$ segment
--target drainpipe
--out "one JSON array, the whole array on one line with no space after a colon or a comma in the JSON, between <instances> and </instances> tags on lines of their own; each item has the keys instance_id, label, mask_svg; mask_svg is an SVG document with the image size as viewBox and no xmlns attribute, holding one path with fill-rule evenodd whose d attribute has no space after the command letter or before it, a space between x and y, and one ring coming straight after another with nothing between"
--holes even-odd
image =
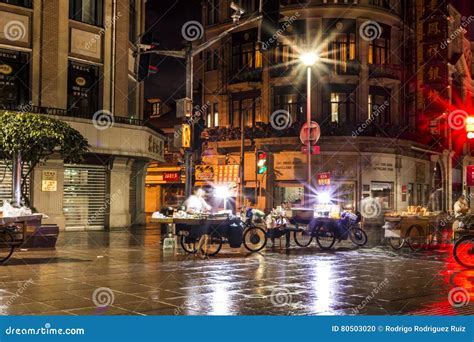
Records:
<instances>
[{"instance_id":1,"label":"drainpipe","mask_svg":"<svg viewBox=\"0 0 474 342\"><path fill-rule=\"evenodd\" d=\"M111 76L110 84L111 88L110 89L110 111L114 116L115 104L115 74L116 68L115 64L116 60L116 27L117 5L117 0L112 0L112 27L111 50L111 55L110 78Z\"/></svg>"}]
</instances>

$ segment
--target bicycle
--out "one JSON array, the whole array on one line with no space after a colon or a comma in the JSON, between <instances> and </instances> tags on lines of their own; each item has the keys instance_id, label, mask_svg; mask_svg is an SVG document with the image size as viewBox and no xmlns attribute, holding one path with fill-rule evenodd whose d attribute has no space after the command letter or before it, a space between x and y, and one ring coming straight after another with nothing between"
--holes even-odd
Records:
<instances>
[{"instance_id":1,"label":"bicycle","mask_svg":"<svg viewBox=\"0 0 474 342\"><path fill-rule=\"evenodd\" d=\"M469 229L469 233L461 236L454 244L453 253L454 259L461 265L467 268L474 268L474 236L473 232Z\"/></svg>"},{"instance_id":2,"label":"bicycle","mask_svg":"<svg viewBox=\"0 0 474 342\"><path fill-rule=\"evenodd\" d=\"M15 237L18 232L18 227L14 226L8 226L0 228L0 264L5 263L11 257L13 253L15 248L22 244L16 240Z\"/></svg>"},{"instance_id":3,"label":"bicycle","mask_svg":"<svg viewBox=\"0 0 474 342\"><path fill-rule=\"evenodd\" d=\"M336 240L341 241L350 238L353 243L358 246L364 246L368 240L366 232L360 227L361 218L360 214L354 214L347 212L343 212L340 219L322 218L318 218L310 222L308 230L301 232L294 232L295 242L301 247L309 247L314 237L319 247L324 250L328 250L332 248L336 241Z\"/></svg>"}]
</instances>

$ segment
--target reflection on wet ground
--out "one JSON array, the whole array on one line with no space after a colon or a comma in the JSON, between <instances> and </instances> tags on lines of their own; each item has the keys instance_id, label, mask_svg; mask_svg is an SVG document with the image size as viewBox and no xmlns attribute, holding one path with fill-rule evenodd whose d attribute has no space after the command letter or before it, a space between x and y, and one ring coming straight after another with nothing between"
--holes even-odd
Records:
<instances>
[{"instance_id":1,"label":"reflection on wet ground","mask_svg":"<svg viewBox=\"0 0 474 342\"><path fill-rule=\"evenodd\" d=\"M160 247L160 237L157 228L130 231L94 232L61 232L57 251L18 251L5 266L0 267L0 310L1 314L82 315L353 315L399 315L414 314L439 315L474 314L474 271L463 270L451 257L451 249L417 253L393 251L384 247L356 249L349 245L336 245L335 251L323 252L314 246L304 249L293 246L288 250L278 248L268 249L258 254L250 254L244 250L226 248L216 257L206 260L181 253L163 252Z\"/></svg>"}]
</instances>

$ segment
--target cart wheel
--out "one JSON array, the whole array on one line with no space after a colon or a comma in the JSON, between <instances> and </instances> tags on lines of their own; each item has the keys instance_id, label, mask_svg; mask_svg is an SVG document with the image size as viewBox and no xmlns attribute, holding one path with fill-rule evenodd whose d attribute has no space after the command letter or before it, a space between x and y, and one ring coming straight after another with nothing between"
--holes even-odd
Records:
<instances>
[{"instance_id":1,"label":"cart wheel","mask_svg":"<svg viewBox=\"0 0 474 342\"><path fill-rule=\"evenodd\" d=\"M183 235L181 236L180 237L180 244L184 251L188 253L193 254L197 252L197 244L195 239L191 239L189 236Z\"/></svg>"},{"instance_id":2,"label":"cart wheel","mask_svg":"<svg viewBox=\"0 0 474 342\"><path fill-rule=\"evenodd\" d=\"M294 232L294 239L296 244L301 247L306 247L310 245L312 241L313 238L312 233L311 231L305 229L303 230L299 230Z\"/></svg>"},{"instance_id":3,"label":"cart wheel","mask_svg":"<svg viewBox=\"0 0 474 342\"><path fill-rule=\"evenodd\" d=\"M266 233L264 229L260 227L250 227L245 230L243 237L243 243L246 249L252 252L257 252L261 250L266 246L267 240Z\"/></svg>"},{"instance_id":4,"label":"cart wheel","mask_svg":"<svg viewBox=\"0 0 474 342\"><path fill-rule=\"evenodd\" d=\"M4 232L0 232L0 263L3 263L7 261L11 256L14 250L14 239L11 233L7 231L2 231Z\"/></svg>"},{"instance_id":5,"label":"cart wheel","mask_svg":"<svg viewBox=\"0 0 474 342\"><path fill-rule=\"evenodd\" d=\"M399 250L402 249L405 244L405 239L401 237L388 237L387 239L386 237L386 242L391 248L395 250Z\"/></svg>"},{"instance_id":6,"label":"cart wheel","mask_svg":"<svg viewBox=\"0 0 474 342\"><path fill-rule=\"evenodd\" d=\"M204 255L210 256L214 256L218 254L222 247L223 242L221 236L214 236L204 235L200 238L204 240L201 245L200 250Z\"/></svg>"},{"instance_id":7,"label":"cart wheel","mask_svg":"<svg viewBox=\"0 0 474 342\"><path fill-rule=\"evenodd\" d=\"M412 251L420 251L426 243L427 239L427 238L422 227L418 225L412 225L408 230L406 234L406 241L408 245Z\"/></svg>"},{"instance_id":8,"label":"cart wheel","mask_svg":"<svg viewBox=\"0 0 474 342\"><path fill-rule=\"evenodd\" d=\"M319 226L321 227L316 228L315 233L316 237L316 241L319 247L324 250L329 250L334 244L336 239L334 233L325 227L323 226Z\"/></svg>"},{"instance_id":9,"label":"cart wheel","mask_svg":"<svg viewBox=\"0 0 474 342\"><path fill-rule=\"evenodd\" d=\"M355 245L360 246L364 246L367 242L368 239L367 236L366 232L360 228L351 228L350 231L349 235L351 240Z\"/></svg>"},{"instance_id":10,"label":"cart wheel","mask_svg":"<svg viewBox=\"0 0 474 342\"><path fill-rule=\"evenodd\" d=\"M457 240L454 246L453 255L456 261L461 265L467 268L474 268L474 235L466 235Z\"/></svg>"}]
</instances>

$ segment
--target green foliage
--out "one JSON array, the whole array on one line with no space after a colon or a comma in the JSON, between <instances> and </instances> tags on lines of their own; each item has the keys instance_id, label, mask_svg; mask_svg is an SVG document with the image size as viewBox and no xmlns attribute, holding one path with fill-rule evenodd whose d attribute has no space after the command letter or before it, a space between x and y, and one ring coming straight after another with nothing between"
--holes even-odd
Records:
<instances>
[{"instance_id":1,"label":"green foliage","mask_svg":"<svg viewBox=\"0 0 474 342\"><path fill-rule=\"evenodd\" d=\"M65 163L79 163L83 158L89 149L88 141L76 130L71 127L65 122L42 115L36 114L13 112L5 111L0 113L0 149L4 158L8 166L12 164L14 154L20 152L22 161L22 166L28 171L24 173L24 180L28 177L35 166L39 163L44 163L51 155L55 153L61 156Z\"/></svg>"}]
</instances>

